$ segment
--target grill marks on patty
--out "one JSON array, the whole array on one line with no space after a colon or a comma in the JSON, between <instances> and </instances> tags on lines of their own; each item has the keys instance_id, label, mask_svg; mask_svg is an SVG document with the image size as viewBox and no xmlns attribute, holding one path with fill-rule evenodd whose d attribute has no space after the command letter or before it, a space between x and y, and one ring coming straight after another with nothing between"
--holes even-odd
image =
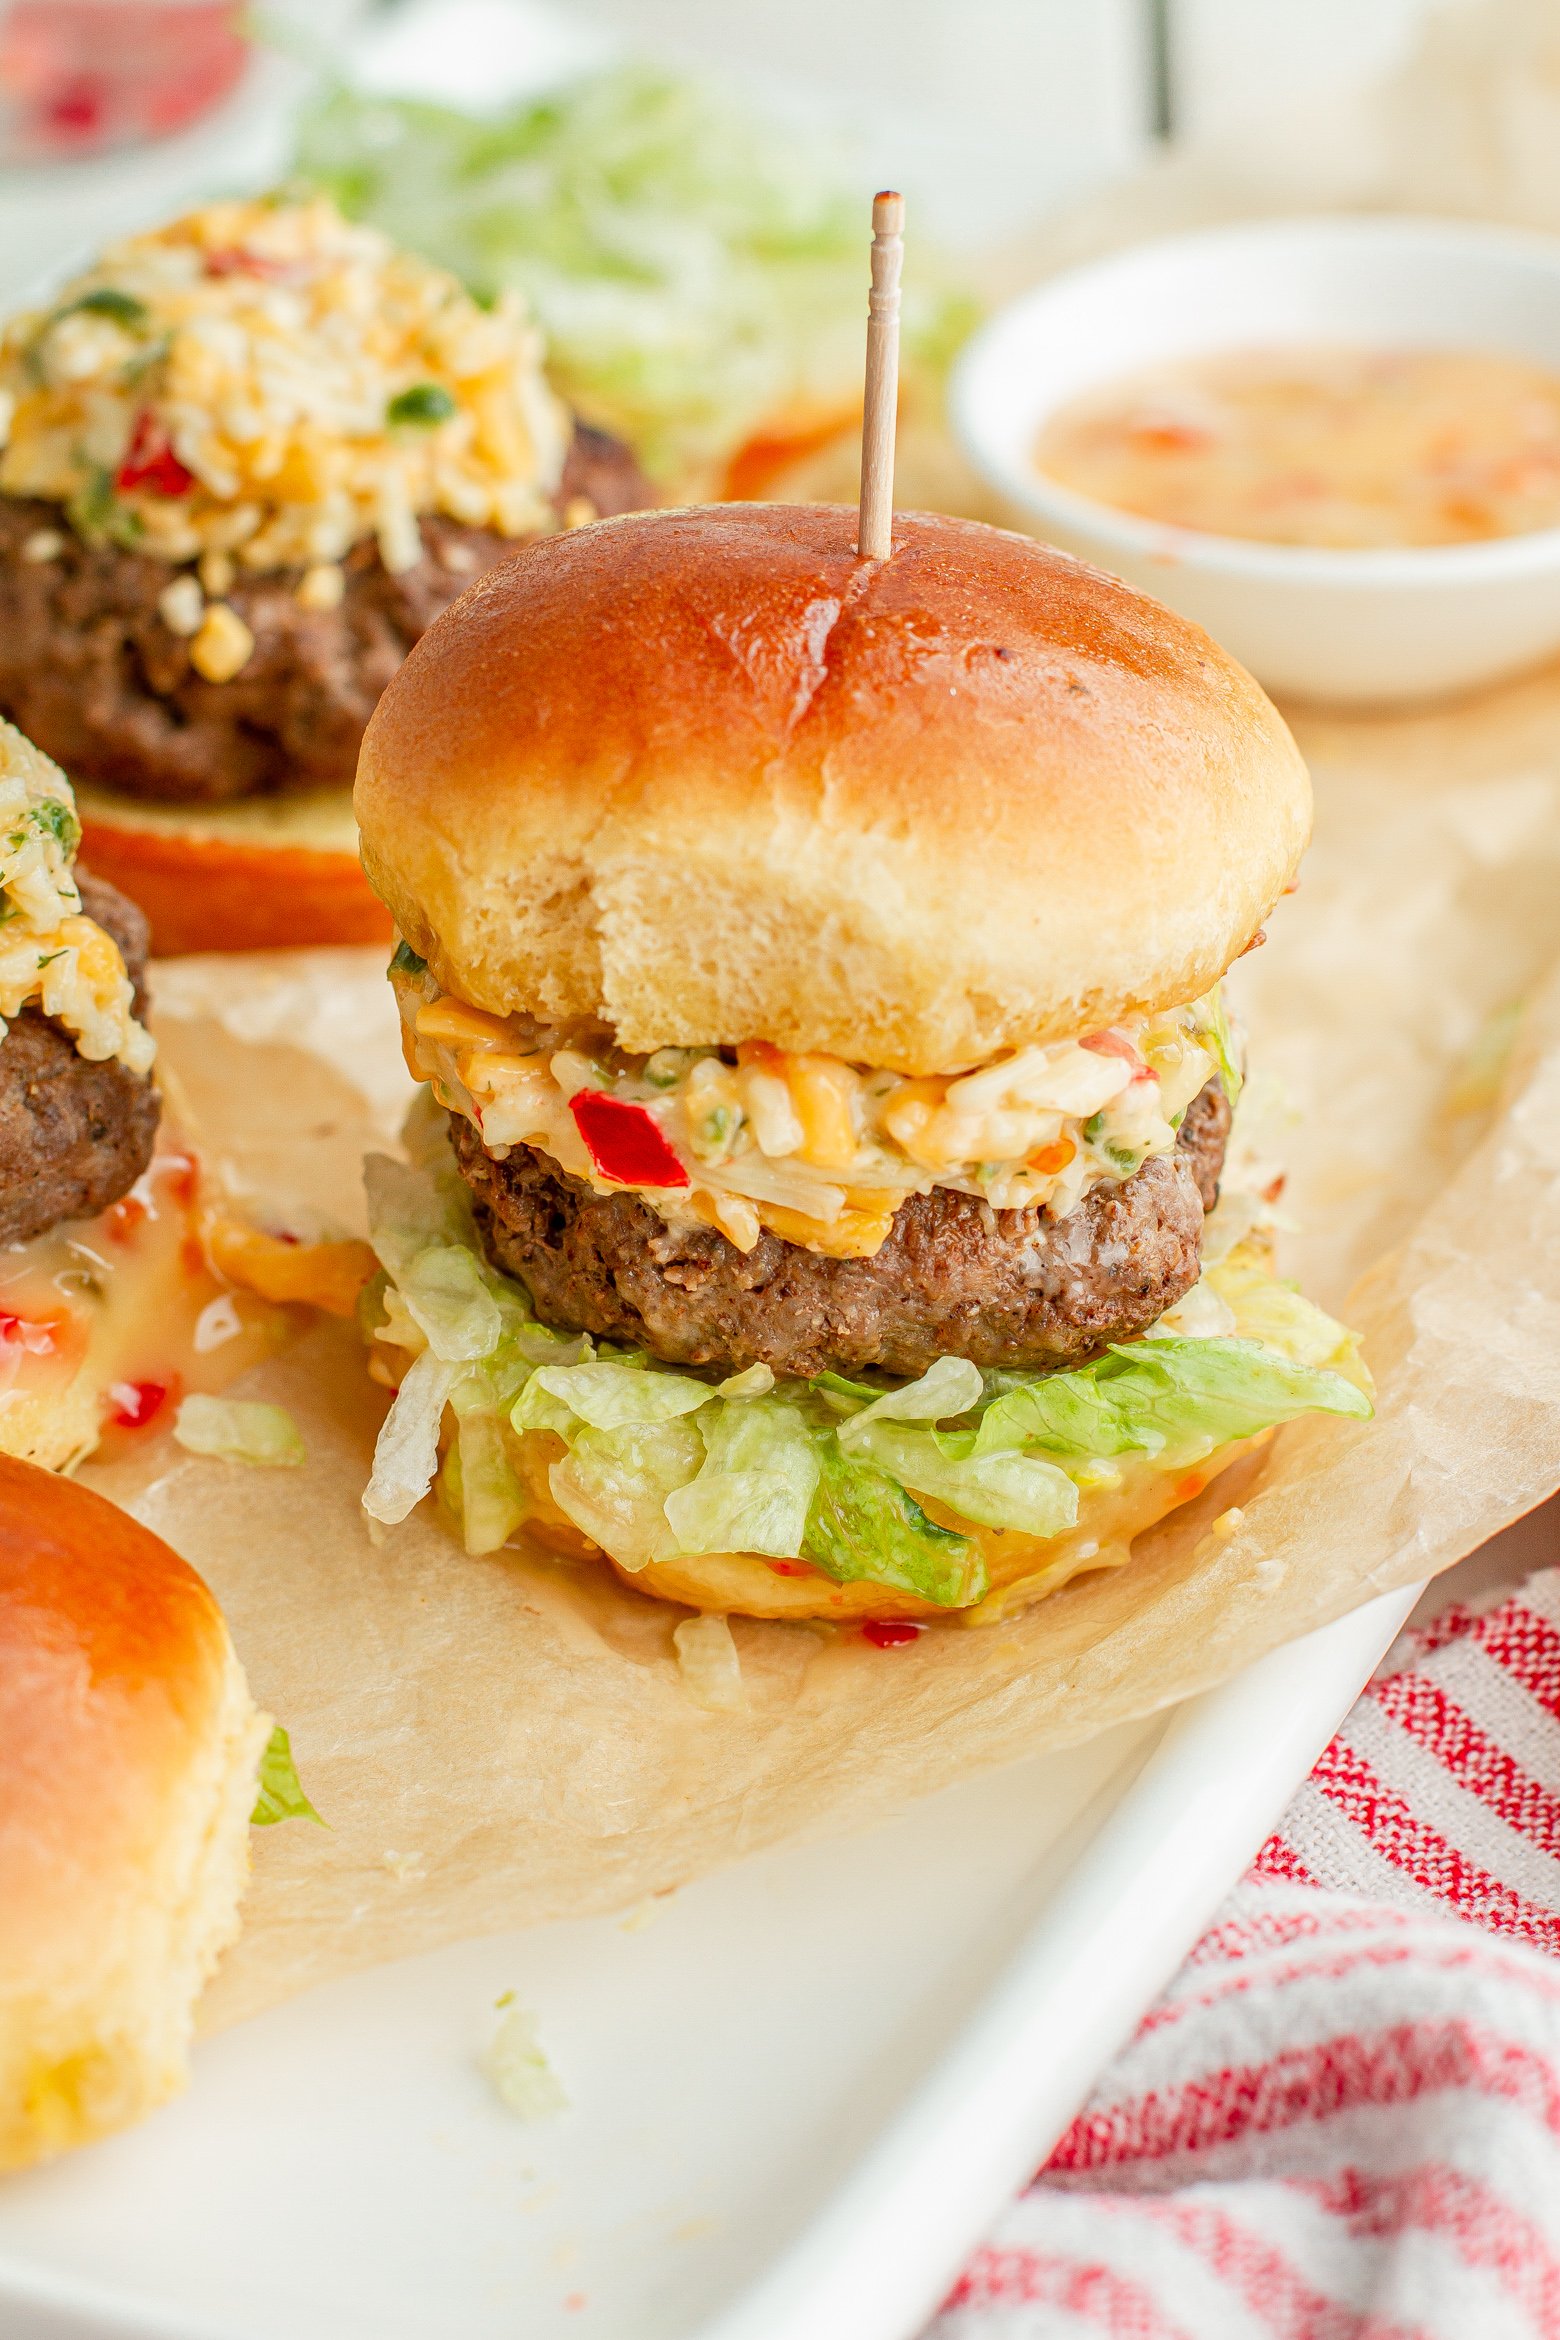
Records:
<instances>
[{"instance_id":1,"label":"grill marks on patty","mask_svg":"<svg viewBox=\"0 0 1560 2340\"><path fill-rule=\"evenodd\" d=\"M423 558L398 576L387 573L372 540L358 544L345 559L346 591L334 610L306 610L295 599L301 571L240 577L225 597L254 635L255 650L239 675L220 685L201 679L190 663L189 644L162 622L157 598L181 569L111 545L87 546L47 502L0 495L0 710L76 778L159 801L215 802L266 791L351 785L363 730L379 697L421 632L480 574L518 549L517 540L437 516L422 521ZM581 495L606 516L653 503L654 495L628 450L606 434L578 426L556 500L560 515ZM64 536L63 550L51 561L31 562L21 556L28 538L46 528Z\"/></svg>"},{"instance_id":2,"label":"grill marks on patty","mask_svg":"<svg viewBox=\"0 0 1560 2340\"><path fill-rule=\"evenodd\" d=\"M545 1323L648 1349L666 1362L734 1372L761 1361L783 1376L870 1368L915 1377L946 1353L992 1367L1064 1368L1082 1363L1113 1341L1146 1331L1198 1279L1202 1218L1215 1199L1231 1117L1223 1089L1212 1081L1188 1109L1174 1154L1151 1159L1121 1184L1096 1187L1066 1219L1048 1222L1038 1211L994 1212L974 1198L946 1188L906 1199L883 1246L873 1258L833 1259L765 1234L747 1255L714 1230L673 1228L632 1192L599 1196L534 1149L516 1147L503 1162L489 1156L469 1120L452 1116L455 1149L491 1260L526 1286Z\"/></svg>"},{"instance_id":3,"label":"grill marks on patty","mask_svg":"<svg viewBox=\"0 0 1560 2340\"><path fill-rule=\"evenodd\" d=\"M90 1062L80 1056L68 1031L31 1006L14 1018L0 1047L0 1243L23 1242L66 1219L94 1216L126 1193L151 1160L160 1111L158 1094L149 1077L132 1074L116 1060ZM136 1013L143 1014L148 931L143 914L115 889L77 869L83 909L117 941L136 991Z\"/></svg>"}]
</instances>

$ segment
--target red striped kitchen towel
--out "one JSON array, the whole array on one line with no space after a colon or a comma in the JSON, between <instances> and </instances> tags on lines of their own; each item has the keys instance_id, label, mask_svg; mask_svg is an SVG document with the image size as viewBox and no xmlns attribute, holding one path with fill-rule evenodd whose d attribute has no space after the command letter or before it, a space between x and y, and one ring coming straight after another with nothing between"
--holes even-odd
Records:
<instances>
[{"instance_id":1,"label":"red striped kitchen towel","mask_svg":"<svg viewBox=\"0 0 1560 2340\"><path fill-rule=\"evenodd\" d=\"M1399 1642L1234 1894L1033 2182L971 2262L926 2337L935 2340L1560 2340L1560 1571L1547 1572L1483 1615L1459 1608Z\"/></svg>"}]
</instances>

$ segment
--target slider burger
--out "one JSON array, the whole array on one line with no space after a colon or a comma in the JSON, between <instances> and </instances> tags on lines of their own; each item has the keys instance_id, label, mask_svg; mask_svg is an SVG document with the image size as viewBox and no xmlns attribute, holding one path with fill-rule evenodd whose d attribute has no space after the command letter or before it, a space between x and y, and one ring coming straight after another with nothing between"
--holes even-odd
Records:
<instances>
[{"instance_id":1,"label":"slider burger","mask_svg":"<svg viewBox=\"0 0 1560 2340\"><path fill-rule=\"evenodd\" d=\"M0 1452L62 1469L96 1448L102 1436L164 1426L184 1389L217 1390L282 1342L297 1322L281 1303L302 1303L350 1314L364 1271L362 1246L351 1242L298 1242L265 1232L229 1213L176 1133L161 1125L161 1099L151 1076L156 1047L145 1025L146 920L131 901L75 863L81 828L67 777L14 727L0 720Z\"/></svg>"},{"instance_id":2,"label":"slider burger","mask_svg":"<svg viewBox=\"0 0 1560 2340\"><path fill-rule=\"evenodd\" d=\"M157 951L380 939L387 922L361 877L348 795L363 727L383 687L423 628L474 578L529 537L653 499L627 449L575 423L545 384L538 334L512 295L483 310L452 278L314 199L221 202L111 247L47 306L13 318L0 337L0 709L70 771L80 787L89 861L147 908Z\"/></svg>"},{"instance_id":3,"label":"slider burger","mask_svg":"<svg viewBox=\"0 0 1560 2340\"><path fill-rule=\"evenodd\" d=\"M74 868L80 829L66 777L13 727L0 721L0 1171L0 1450L59 1466L95 1444L101 1391L83 1371L89 1339L84 1290L91 1273L54 1231L106 1213L149 1171L158 1132L159 1099L149 1074L156 1048L143 1023L147 926L139 911L113 888Z\"/></svg>"},{"instance_id":4,"label":"slider burger","mask_svg":"<svg viewBox=\"0 0 1560 2340\"><path fill-rule=\"evenodd\" d=\"M366 867L402 937L391 966L411 1069L428 1086L405 1164L370 1165L371 1222L382 1272L365 1297L375 1372L396 1386L365 1504L377 1520L404 1518L434 1476L473 1551L525 1531L690 1607L771 1617L987 1615L1126 1557L1130 1540L1295 1414L1370 1412L1351 1336L1269 1273L1259 1199L1218 1194L1242 1072L1219 981L1292 881L1309 830L1309 780L1286 727L1254 681L1193 625L1108 577L1027 538L952 519L900 515L890 560L862 560L852 511L752 505L629 516L537 544L480 582L415 648L368 725L355 795Z\"/></svg>"}]
</instances>

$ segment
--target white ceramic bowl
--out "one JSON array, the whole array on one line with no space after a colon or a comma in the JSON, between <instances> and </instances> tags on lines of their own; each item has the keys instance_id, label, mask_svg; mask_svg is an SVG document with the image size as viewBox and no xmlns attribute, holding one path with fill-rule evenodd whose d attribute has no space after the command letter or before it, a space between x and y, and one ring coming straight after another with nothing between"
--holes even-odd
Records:
<instances>
[{"instance_id":1,"label":"white ceramic bowl","mask_svg":"<svg viewBox=\"0 0 1560 2340\"><path fill-rule=\"evenodd\" d=\"M1010 522L1086 556L1196 619L1272 689L1338 703L1384 703L1461 690L1531 666L1560 650L1560 529L1469 545L1421 549L1343 551L1269 545L1169 527L1093 501L1041 476L1031 454L1044 419L1074 395L1151 365L1212 350L1297 341L1488 349L1524 356L1560 374L1560 239L1414 218L1328 218L1267 222L1150 243L1050 280L995 315L964 351L952 385L955 428L971 460L1003 499Z\"/></svg>"}]
</instances>

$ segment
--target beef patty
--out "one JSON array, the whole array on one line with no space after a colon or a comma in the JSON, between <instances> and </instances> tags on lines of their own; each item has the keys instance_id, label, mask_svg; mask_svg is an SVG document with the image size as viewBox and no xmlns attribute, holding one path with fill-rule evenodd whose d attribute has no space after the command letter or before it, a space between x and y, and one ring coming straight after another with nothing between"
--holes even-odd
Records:
<instances>
[{"instance_id":1,"label":"beef patty","mask_svg":"<svg viewBox=\"0 0 1560 2340\"><path fill-rule=\"evenodd\" d=\"M66 1219L93 1216L126 1193L151 1160L161 1108L150 1077L133 1074L116 1060L94 1062L83 1059L66 1029L30 1006L13 1018L0 1048L0 1244L24 1241ZM137 1013L143 1013L148 930L143 914L113 888L77 870L84 911L114 936L136 989Z\"/></svg>"},{"instance_id":2,"label":"beef patty","mask_svg":"<svg viewBox=\"0 0 1560 2340\"><path fill-rule=\"evenodd\" d=\"M1197 1281L1202 1217L1215 1201L1231 1115L1222 1087L1211 1081L1186 1112L1174 1154L1149 1159L1128 1180L1095 1187L1066 1218L1051 1222L1035 1209L996 1212L972 1197L945 1188L906 1199L882 1248L872 1258L829 1258L765 1233L746 1255L715 1230L672 1228L633 1193L598 1196L535 1149L516 1146L502 1162L490 1156L465 1116L452 1116L456 1157L473 1194L484 1243L494 1264L524 1284L545 1323L648 1349L664 1361L734 1372L760 1361L784 1376L869 1368L915 1377L946 1353L987 1366L1057 1369L1083 1363L1109 1342L1144 1332Z\"/></svg>"},{"instance_id":3,"label":"beef patty","mask_svg":"<svg viewBox=\"0 0 1560 2340\"><path fill-rule=\"evenodd\" d=\"M516 551L516 539L433 515L422 521L423 557L405 572L389 575L371 538L345 556L346 590L336 609L306 611L295 599L301 570L238 577L226 598L255 636L255 650L241 673L226 683L206 682L191 666L189 642L162 622L157 598L180 569L113 545L85 545L52 503L0 495L0 711L76 778L160 801L216 802L261 792L351 785L363 730L383 690L418 637L476 576ZM555 502L561 515L582 496L603 516L641 507L656 500L630 452L613 438L578 425ZM65 543L55 559L29 562L21 549L42 528L58 531Z\"/></svg>"}]
</instances>

